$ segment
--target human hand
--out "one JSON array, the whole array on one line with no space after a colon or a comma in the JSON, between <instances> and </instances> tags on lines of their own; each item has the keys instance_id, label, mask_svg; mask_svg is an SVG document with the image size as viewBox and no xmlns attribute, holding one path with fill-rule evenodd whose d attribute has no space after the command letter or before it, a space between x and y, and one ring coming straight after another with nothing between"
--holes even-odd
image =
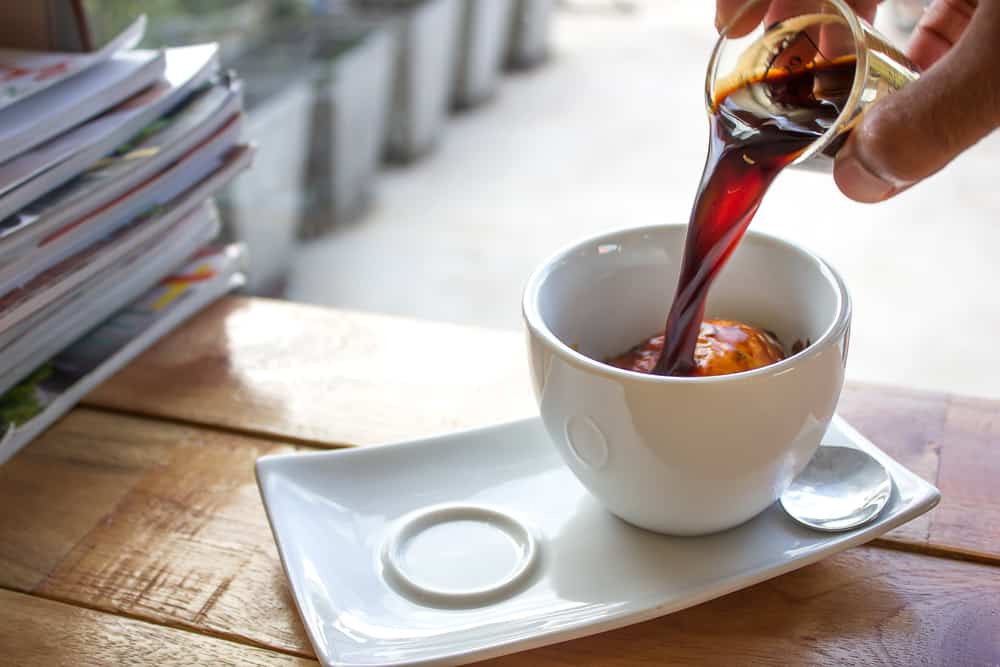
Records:
<instances>
[{"instance_id":1,"label":"human hand","mask_svg":"<svg viewBox=\"0 0 1000 667\"><path fill-rule=\"evenodd\" d=\"M919 80L880 100L868 109L837 156L834 172L835 181L845 195L859 202L877 202L887 199L932 175L1000 125L1000 56L995 49L1000 40L1000 0L934 0L915 29L908 50L909 57L924 72ZM746 34L777 8L796 0L774 0L770 9L762 5L760 11L744 17L734 28L735 34ZM725 26L745 0L717 0L716 26ZM855 0L850 3L859 14L870 21L874 18L879 0Z\"/></svg>"}]
</instances>

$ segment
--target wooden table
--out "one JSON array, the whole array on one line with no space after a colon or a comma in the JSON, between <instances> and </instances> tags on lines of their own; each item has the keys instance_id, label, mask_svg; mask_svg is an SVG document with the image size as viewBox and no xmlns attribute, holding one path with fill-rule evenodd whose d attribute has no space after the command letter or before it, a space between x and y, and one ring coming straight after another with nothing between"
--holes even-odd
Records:
<instances>
[{"instance_id":1,"label":"wooden table","mask_svg":"<svg viewBox=\"0 0 1000 667\"><path fill-rule=\"evenodd\" d=\"M325 447L374 444L531 415L534 411L520 335L232 297L216 304L109 381L0 471L0 663L7 665L206 664L316 664L284 579L253 478L253 461L262 454ZM944 498L936 510L868 545L692 609L616 631L494 660L495 665L817 664L1000 665L1000 402L851 384L845 391L840 412L882 448L941 489ZM475 372L453 361L486 349L492 354Z\"/></svg>"}]
</instances>

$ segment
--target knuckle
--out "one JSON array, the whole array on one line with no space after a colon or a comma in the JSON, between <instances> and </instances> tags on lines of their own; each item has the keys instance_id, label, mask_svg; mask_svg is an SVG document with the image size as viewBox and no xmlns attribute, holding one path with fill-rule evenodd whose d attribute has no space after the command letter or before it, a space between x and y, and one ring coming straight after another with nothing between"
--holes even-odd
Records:
<instances>
[{"instance_id":1,"label":"knuckle","mask_svg":"<svg viewBox=\"0 0 1000 667\"><path fill-rule=\"evenodd\" d=\"M919 150L913 150L913 145L919 143L913 131L913 120L905 107L886 105L881 109L868 113L858 129L859 156L869 169L890 181L900 183L908 183L918 180L927 174L922 173Z\"/></svg>"}]
</instances>

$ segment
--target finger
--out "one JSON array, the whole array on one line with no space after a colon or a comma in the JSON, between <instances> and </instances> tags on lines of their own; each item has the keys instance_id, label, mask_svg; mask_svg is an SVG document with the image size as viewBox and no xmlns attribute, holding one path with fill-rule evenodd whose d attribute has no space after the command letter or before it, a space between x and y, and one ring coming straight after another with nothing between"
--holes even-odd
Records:
<instances>
[{"instance_id":1,"label":"finger","mask_svg":"<svg viewBox=\"0 0 1000 667\"><path fill-rule=\"evenodd\" d=\"M817 13L821 11L824 3L817 0L773 0L764 19L765 26L772 26L779 22L794 16Z\"/></svg>"},{"instance_id":2,"label":"finger","mask_svg":"<svg viewBox=\"0 0 1000 667\"><path fill-rule=\"evenodd\" d=\"M833 60L839 57L854 55L857 51L858 45L849 27L845 24L826 24L822 30L820 37L820 50L823 57L827 60ZM853 0L850 4L858 16L871 23L874 21L878 6L882 0Z\"/></svg>"},{"instance_id":3,"label":"finger","mask_svg":"<svg viewBox=\"0 0 1000 667\"><path fill-rule=\"evenodd\" d=\"M977 0L936 0L926 11L917 26L911 39L908 50L911 60L922 69L927 69L945 55L961 37L972 18L978 4Z\"/></svg>"},{"instance_id":4,"label":"finger","mask_svg":"<svg viewBox=\"0 0 1000 667\"><path fill-rule=\"evenodd\" d=\"M778 21L798 13L812 11L821 4L815 0L777 0L773 3L761 0L746 9L729 29L727 34L732 37L741 37L748 34L764 21L765 25L772 25ZM746 0L717 0L717 9L715 23L717 30L721 33L734 19L746 4ZM882 0L851 0L849 3L858 14L870 22L874 20L877 7ZM780 6L776 9L770 8L771 4Z\"/></svg>"},{"instance_id":5,"label":"finger","mask_svg":"<svg viewBox=\"0 0 1000 667\"><path fill-rule=\"evenodd\" d=\"M857 46L855 38L846 22L824 23L817 21L815 25L806 29L801 35L804 39L797 39L786 47L787 53L783 52L777 62L808 62L813 60L831 61L841 56L854 55ZM830 15L832 6L824 0L773 0L764 19L764 24L769 27L792 17L814 14L823 14ZM880 0L853 0L850 4L858 15L867 20L873 20Z\"/></svg>"},{"instance_id":6,"label":"finger","mask_svg":"<svg viewBox=\"0 0 1000 667\"><path fill-rule=\"evenodd\" d=\"M791 16L812 13L821 13L825 9L829 14L829 4L817 0L773 0L764 20L766 26L770 26ZM854 10L856 14L870 22L874 20L878 4L882 0L853 0L848 3Z\"/></svg>"},{"instance_id":7,"label":"finger","mask_svg":"<svg viewBox=\"0 0 1000 667\"><path fill-rule=\"evenodd\" d=\"M776 10L768 8L771 3L762 0L743 14L728 33L735 37L744 36L750 32L764 20L765 25L772 25L778 21L792 15L795 6L802 6L798 12L811 11L821 4L815 0L776 0L773 5L785 5ZM716 27L720 32L730 23L745 4L747 0L717 0ZM857 14L870 22L874 21L877 7L882 0L852 0L848 3L852 6Z\"/></svg>"},{"instance_id":8,"label":"finger","mask_svg":"<svg viewBox=\"0 0 1000 667\"><path fill-rule=\"evenodd\" d=\"M960 153L991 132L1000 122L1000 78L990 54L1000 27L1000 3L984 3L977 11L976 20L969 23L958 43L918 80L880 101L866 112L837 158L834 175L839 188L850 198L864 202L882 201L941 169Z\"/></svg>"},{"instance_id":9,"label":"finger","mask_svg":"<svg viewBox=\"0 0 1000 667\"><path fill-rule=\"evenodd\" d=\"M870 23L874 21L878 6L882 0L851 0L849 3L858 15Z\"/></svg>"},{"instance_id":10,"label":"finger","mask_svg":"<svg viewBox=\"0 0 1000 667\"><path fill-rule=\"evenodd\" d=\"M729 37L741 37L750 33L760 24L766 13L770 3L762 0L741 13L737 21L730 26L730 24L737 16L746 3L746 0L717 0L717 9L715 23L717 30L721 32L729 26L727 33Z\"/></svg>"}]
</instances>

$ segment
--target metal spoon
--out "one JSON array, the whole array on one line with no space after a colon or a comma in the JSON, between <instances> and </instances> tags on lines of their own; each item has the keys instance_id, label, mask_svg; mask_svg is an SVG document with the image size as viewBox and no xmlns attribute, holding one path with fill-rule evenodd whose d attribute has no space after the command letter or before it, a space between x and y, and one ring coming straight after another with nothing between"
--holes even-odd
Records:
<instances>
[{"instance_id":1,"label":"metal spoon","mask_svg":"<svg viewBox=\"0 0 1000 667\"><path fill-rule=\"evenodd\" d=\"M825 532L845 531L862 525L876 518L881 512L891 496L892 481L884 466L867 453L850 447L834 446L821 446L811 461L780 498L781 506L791 518L808 527Z\"/></svg>"}]
</instances>

